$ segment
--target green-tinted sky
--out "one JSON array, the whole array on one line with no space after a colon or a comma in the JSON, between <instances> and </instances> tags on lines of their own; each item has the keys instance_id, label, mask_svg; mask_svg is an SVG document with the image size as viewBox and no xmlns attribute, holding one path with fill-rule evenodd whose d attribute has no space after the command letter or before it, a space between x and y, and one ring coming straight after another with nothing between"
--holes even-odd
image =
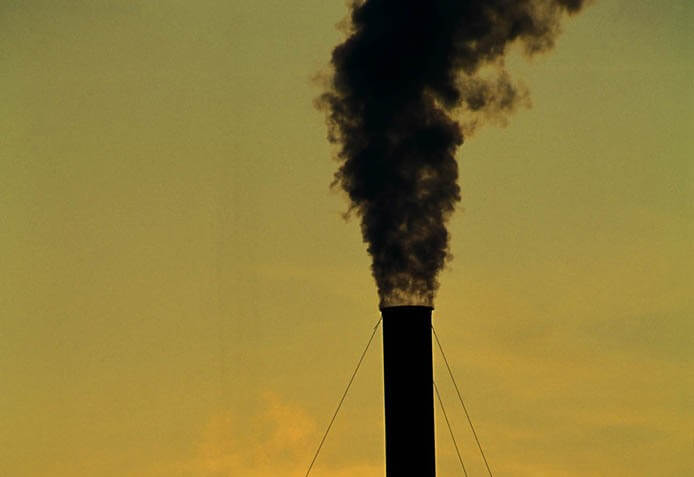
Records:
<instances>
[{"instance_id":1,"label":"green-tinted sky","mask_svg":"<svg viewBox=\"0 0 694 477\"><path fill-rule=\"evenodd\" d=\"M345 197L328 189L335 167L323 119L311 103L320 91L315 80L342 34L335 28L347 11L342 1L22 1L0 0L0 223L0 476L115 476L154 477L302 476L377 315L377 299L357 221L344 223ZM694 9L688 0L599 0L567 24L554 52L528 62L518 53L507 60L510 70L531 90L532 108L519 111L505 128L489 125L467 140L460 153L463 202L451 222L453 262L443 274L434 318L497 476L685 476L694 468L693 296L694 144ZM382 396L380 344L377 339L311 475L329 477L383 476ZM485 472L437 357L436 371L471 475ZM439 475L458 475L457 461L443 422L438 422Z\"/></svg>"}]
</instances>

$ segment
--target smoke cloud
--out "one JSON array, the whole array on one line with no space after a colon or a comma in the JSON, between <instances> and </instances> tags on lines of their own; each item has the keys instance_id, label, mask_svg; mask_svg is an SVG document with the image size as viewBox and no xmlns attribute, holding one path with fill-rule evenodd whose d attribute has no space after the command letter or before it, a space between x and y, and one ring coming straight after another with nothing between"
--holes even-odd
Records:
<instances>
[{"instance_id":1,"label":"smoke cloud","mask_svg":"<svg viewBox=\"0 0 694 477\"><path fill-rule=\"evenodd\" d=\"M347 193L351 202L350 211L360 216L363 236L373 260L372 267L382 306L401 304L432 304L438 284L437 275L451 255L448 250L449 235L445 225L460 198L455 150L463 143L464 135L484 120L504 118L524 96L504 69L503 58L510 44L519 43L529 55L551 49L558 33L561 16L578 12L586 2L582 0L367 0L352 4L349 37L334 49L332 56L334 71L329 89L319 99L319 104L327 110L330 140L341 145L338 155L341 164L334 179ZM492 77L481 74L488 69L492 71Z\"/></svg>"}]
</instances>

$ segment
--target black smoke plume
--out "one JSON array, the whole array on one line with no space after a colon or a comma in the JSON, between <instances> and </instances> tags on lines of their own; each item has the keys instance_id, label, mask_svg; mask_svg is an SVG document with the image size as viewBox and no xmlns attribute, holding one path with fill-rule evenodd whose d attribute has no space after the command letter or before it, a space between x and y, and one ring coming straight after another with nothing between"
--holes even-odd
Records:
<instances>
[{"instance_id":1,"label":"black smoke plume","mask_svg":"<svg viewBox=\"0 0 694 477\"><path fill-rule=\"evenodd\" d=\"M576 13L584 5L585 0L366 0L352 4L350 36L332 52L333 73L330 87L318 102L328 110L329 139L340 144L340 167L334 179L348 194L351 201L350 211L360 215L363 236L373 260L372 267L382 305L409 304L431 304L438 285L437 275L449 257L446 222L460 198L455 151L463 142L463 134L485 118L503 116L524 96L511 82L503 67L503 58L510 44L520 43L529 55L552 48L562 15ZM494 77L483 75L481 69L488 65ZM451 117L453 113L465 127Z\"/></svg>"}]
</instances>

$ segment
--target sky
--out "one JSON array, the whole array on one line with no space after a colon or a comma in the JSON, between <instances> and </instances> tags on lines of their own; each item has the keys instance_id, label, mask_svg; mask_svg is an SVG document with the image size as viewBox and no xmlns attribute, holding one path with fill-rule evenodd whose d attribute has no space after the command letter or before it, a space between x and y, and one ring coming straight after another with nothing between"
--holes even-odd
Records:
<instances>
[{"instance_id":1,"label":"sky","mask_svg":"<svg viewBox=\"0 0 694 477\"><path fill-rule=\"evenodd\" d=\"M108 476L156 477L303 476L353 368L379 316L378 301L357 219L345 221L346 197L329 186L337 166L322 114L313 107L348 8L342 1L212 0L26 2L0 0L0 98L0 269L0 474L19 477ZM452 261L442 275L433 319L495 476L684 476L694 472L694 327L693 323L694 155L694 8L688 0L598 0L565 24L555 50L529 60L515 50L507 60L508 70L530 90L531 103L503 123L480 128L458 151L462 201L450 222ZM314 477L384 476L384 453L381 345L379 332L312 472ZM435 355L435 375L471 476L485 471L439 355ZM457 459L441 415L437 409L438 475L460 475Z\"/></svg>"}]
</instances>

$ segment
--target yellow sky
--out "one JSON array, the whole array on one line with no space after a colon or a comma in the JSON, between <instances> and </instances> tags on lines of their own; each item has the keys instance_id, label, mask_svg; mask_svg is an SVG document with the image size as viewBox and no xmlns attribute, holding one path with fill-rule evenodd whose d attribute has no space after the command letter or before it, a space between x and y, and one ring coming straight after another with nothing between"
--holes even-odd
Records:
<instances>
[{"instance_id":1,"label":"yellow sky","mask_svg":"<svg viewBox=\"0 0 694 477\"><path fill-rule=\"evenodd\" d=\"M326 65L346 9L342 1L128 1L0 2L1 95L0 184L0 476L302 476L378 314L376 294L357 221L344 223L345 197L328 189L335 167L322 116L311 103L320 91L313 79ZM531 91L532 107L515 113L507 127L487 126L468 139L460 152L463 202L451 221L453 262L442 274L434 318L496 476L685 476L694 468L693 296L694 178L693 8L688 0L650 1L600 0L567 24L554 52L530 61L514 53L508 67ZM376 339L312 474L327 477L383 475L381 347ZM472 476L485 472L437 356L436 374ZM459 475L456 457L442 421L438 422L439 475Z\"/></svg>"}]
</instances>

